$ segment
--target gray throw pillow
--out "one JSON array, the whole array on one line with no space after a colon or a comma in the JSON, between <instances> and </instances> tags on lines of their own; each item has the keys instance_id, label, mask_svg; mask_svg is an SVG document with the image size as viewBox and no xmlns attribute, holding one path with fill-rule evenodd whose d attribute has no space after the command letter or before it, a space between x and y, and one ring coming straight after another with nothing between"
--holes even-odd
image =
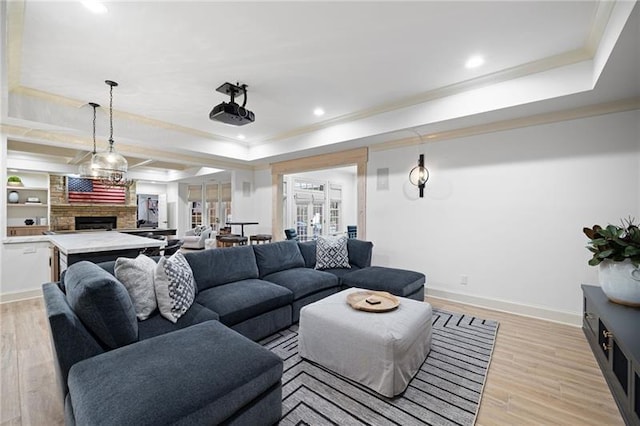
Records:
<instances>
[{"instance_id":1,"label":"gray throw pillow","mask_svg":"<svg viewBox=\"0 0 640 426\"><path fill-rule=\"evenodd\" d=\"M187 261L181 252L177 252L169 258L162 257L156 266L154 280L158 307L162 316L174 323L183 315L184 315L194 302L196 292L195 287L195 283L192 271Z\"/></svg>"},{"instance_id":2,"label":"gray throw pillow","mask_svg":"<svg viewBox=\"0 0 640 426\"><path fill-rule=\"evenodd\" d=\"M69 266L64 277L67 299L69 304L85 326L106 346L113 349L138 341L138 326L135 310L126 288L113 276L94 263L82 261Z\"/></svg>"},{"instance_id":3,"label":"gray throw pillow","mask_svg":"<svg viewBox=\"0 0 640 426\"><path fill-rule=\"evenodd\" d=\"M324 237L320 236L317 241L316 248L316 262L315 269L325 269L350 268L347 246L347 239L345 236L337 237Z\"/></svg>"},{"instance_id":4,"label":"gray throw pillow","mask_svg":"<svg viewBox=\"0 0 640 426\"><path fill-rule=\"evenodd\" d=\"M138 320L145 320L152 314L157 307L156 297L154 283L154 276L156 267L156 263L153 259L141 254L134 259L128 258L116 258L114 269L115 277L125 286L130 296L134 306Z\"/></svg>"}]
</instances>

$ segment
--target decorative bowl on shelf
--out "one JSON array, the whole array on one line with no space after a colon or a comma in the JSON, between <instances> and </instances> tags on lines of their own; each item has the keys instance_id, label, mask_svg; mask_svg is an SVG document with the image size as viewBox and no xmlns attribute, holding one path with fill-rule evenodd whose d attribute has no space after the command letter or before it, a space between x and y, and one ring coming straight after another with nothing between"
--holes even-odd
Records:
<instances>
[{"instance_id":1,"label":"decorative bowl on shelf","mask_svg":"<svg viewBox=\"0 0 640 426\"><path fill-rule=\"evenodd\" d=\"M7 186L20 187L24 186L21 180L18 176L9 176L7 179Z\"/></svg>"},{"instance_id":2,"label":"decorative bowl on shelf","mask_svg":"<svg viewBox=\"0 0 640 426\"><path fill-rule=\"evenodd\" d=\"M25 225L29 225L29 226L34 224L35 223L33 219L27 219L24 221Z\"/></svg>"}]
</instances>

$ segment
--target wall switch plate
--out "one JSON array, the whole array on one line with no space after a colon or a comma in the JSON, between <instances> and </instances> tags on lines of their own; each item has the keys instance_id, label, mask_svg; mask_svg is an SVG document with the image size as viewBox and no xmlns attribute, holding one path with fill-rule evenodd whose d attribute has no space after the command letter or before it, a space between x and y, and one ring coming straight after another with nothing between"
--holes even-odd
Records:
<instances>
[{"instance_id":1,"label":"wall switch plate","mask_svg":"<svg viewBox=\"0 0 640 426\"><path fill-rule=\"evenodd\" d=\"M468 283L468 276L466 275L461 275L460 282L461 285L467 285Z\"/></svg>"}]
</instances>

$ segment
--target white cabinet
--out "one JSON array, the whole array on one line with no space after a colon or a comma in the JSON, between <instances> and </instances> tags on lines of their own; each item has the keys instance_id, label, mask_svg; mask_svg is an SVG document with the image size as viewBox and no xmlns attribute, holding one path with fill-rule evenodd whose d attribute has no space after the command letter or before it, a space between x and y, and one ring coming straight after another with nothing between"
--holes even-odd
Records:
<instances>
[{"instance_id":1,"label":"white cabinet","mask_svg":"<svg viewBox=\"0 0 640 426\"><path fill-rule=\"evenodd\" d=\"M48 241L37 241L39 242L4 243L2 249L2 263L0 271L0 295L3 297L11 297L12 292L18 294L28 292L37 294L40 289L42 284L50 281L51 272L49 263L50 251L50 245Z\"/></svg>"}]
</instances>

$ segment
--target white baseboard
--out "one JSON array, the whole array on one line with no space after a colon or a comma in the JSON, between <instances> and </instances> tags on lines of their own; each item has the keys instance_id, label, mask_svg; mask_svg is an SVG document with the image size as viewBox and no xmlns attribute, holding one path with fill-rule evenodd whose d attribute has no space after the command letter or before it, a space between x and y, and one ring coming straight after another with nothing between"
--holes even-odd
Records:
<instances>
[{"instance_id":1,"label":"white baseboard","mask_svg":"<svg viewBox=\"0 0 640 426\"><path fill-rule=\"evenodd\" d=\"M523 316L546 320L573 326L582 326L582 315L578 314L560 311L556 311L538 307L520 304L501 300L491 299L443 290L425 287L427 296L444 299L467 304L479 307Z\"/></svg>"},{"instance_id":2,"label":"white baseboard","mask_svg":"<svg viewBox=\"0 0 640 426\"><path fill-rule=\"evenodd\" d=\"M33 290L24 291L18 292L4 293L0 294L0 303L7 303L36 298L42 297L42 289L35 289Z\"/></svg>"}]
</instances>

